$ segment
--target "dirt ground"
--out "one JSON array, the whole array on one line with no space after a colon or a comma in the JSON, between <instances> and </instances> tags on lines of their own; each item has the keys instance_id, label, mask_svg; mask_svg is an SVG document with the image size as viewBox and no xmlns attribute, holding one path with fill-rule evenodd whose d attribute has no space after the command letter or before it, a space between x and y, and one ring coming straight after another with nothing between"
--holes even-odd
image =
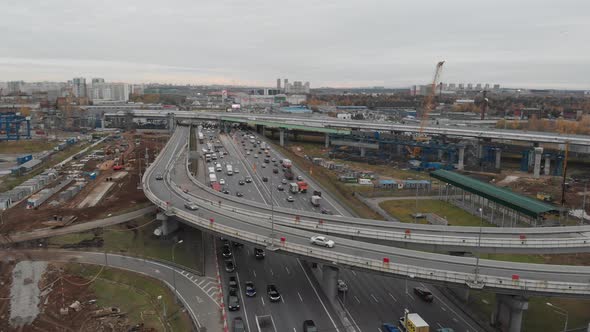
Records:
<instances>
[{"instance_id":1,"label":"dirt ground","mask_svg":"<svg viewBox=\"0 0 590 332\"><path fill-rule=\"evenodd\" d=\"M104 162L93 160L88 161L83 167L83 171L91 171L101 169L96 179L88 182L81 192L72 199L58 206L54 207L47 203L57 199L58 192L38 208L34 209L26 209L24 201L2 213L1 217L4 222L0 232L4 234L27 231L48 227L41 223L51 220L56 216L61 216L65 218L72 216L77 217L76 222L82 222L97 219L131 209L135 206L141 206L149 203L142 190L137 188L139 181L139 168L138 161L142 162L141 169L143 173L145 166L144 159L146 148L151 162L167 141L167 137L157 134L141 133L123 133L120 140L110 142L104 149L106 157ZM80 209L76 207L97 185L114 176L116 171L112 169L115 148L121 149L121 144L125 140L128 145L127 149L121 153L124 164L124 170L129 173L121 179L112 179L115 184L100 202L95 206ZM135 146L135 139L140 139L140 146Z\"/></svg>"},{"instance_id":2,"label":"dirt ground","mask_svg":"<svg viewBox=\"0 0 590 332\"><path fill-rule=\"evenodd\" d=\"M104 310L90 300L97 298L90 287L91 281L79 276L65 273L61 264L50 264L44 275L38 287L46 293L41 300L42 310L32 324L16 329L10 326L8 318L10 301L2 300L0 307L0 331L132 331L155 331L129 321L124 314L112 314L106 315ZM9 296L10 286L11 266L7 265L2 268L0 293L3 299ZM78 300L80 304L78 311L68 307ZM59 312L64 308L68 308L68 312Z\"/></svg>"}]
</instances>

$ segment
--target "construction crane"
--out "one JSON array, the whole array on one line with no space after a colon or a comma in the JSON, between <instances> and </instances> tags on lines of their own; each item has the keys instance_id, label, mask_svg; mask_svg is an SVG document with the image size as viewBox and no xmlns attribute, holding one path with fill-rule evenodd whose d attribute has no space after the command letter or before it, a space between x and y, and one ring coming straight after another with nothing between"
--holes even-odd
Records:
<instances>
[{"instance_id":1,"label":"construction crane","mask_svg":"<svg viewBox=\"0 0 590 332\"><path fill-rule=\"evenodd\" d=\"M441 75L443 64L444 66L445 61L439 61L436 66L434 76L431 84L430 89L424 100L423 111L421 116L420 127L419 132L415 138L416 142L421 142L428 141L430 138L424 134L424 129L428 121L429 115L431 111L434 107L434 101L438 83ZM411 153L411 157L415 158L419 157L421 150L420 146L416 146Z\"/></svg>"}]
</instances>

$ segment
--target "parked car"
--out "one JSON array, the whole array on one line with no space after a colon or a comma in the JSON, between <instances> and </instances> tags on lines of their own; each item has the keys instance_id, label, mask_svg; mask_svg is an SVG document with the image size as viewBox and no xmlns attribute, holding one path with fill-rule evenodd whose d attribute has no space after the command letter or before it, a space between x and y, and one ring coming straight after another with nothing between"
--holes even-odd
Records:
<instances>
[{"instance_id":1,"label":"parked car","mask_svg":"<svg viewBox=\"0 0 590 332\"><path fill-rule=\"evenodd\" d=\"M198 205L196 203L192 202L186 202L184 205L185 208L189 210L194 211L198 210Z\"/></svg>"},{"instance_id":2,"label":"parked car","mask_svg":"<svg viewBox=\"0 0 590 332\"><path fill-rule=\"evenodd\" d=\"M264 259L265 255L265 254L264 250L259 248L255 248L254 250L254 254L256 259Z\"/></svg>"},{"instance_id":3,"label":"parked car","mask_svg":"<svg viewBox=\"0 0 590 332\"><path fill-rule=\"evenodd\" d=\"M225 259L225 270L230 273L235 271L235 265L231 259L227 259L226 261Z\"/></svg>"},{"instance_id":4,"label":"parked car","mask_svg":"<svg viewBox=\"0 0 590 332\"><path fill-rule=\"evenodd\" d=\"M268 285L267 286L267 294L271 302L276 302L281 300L281 296L277 288L274 284L270 284Z\"/></svg>"},{"instance_id":5,"label":"parked car","mask_svg":"<svg viewBox=\"0 0 590 332\"><path fill-rule=\"evenodd\" d=\"M254 297L256 294L256 289L254 283L251 281L246 281L245 284L245 290L246 296L250 297Z\"/></svg>"},{"instance_id":6,"label":"parked car","mask_svg":"<svg viewBox=\"0 0 590 332\"><path fill-rule=\"evenodd\" d=\"M424 301L427 302L433 302L434 297L432 293L426 288L422 287L416 287L413 289L415 294L416 295Z\"/></svg>"},{"instance_id":7,"label":"parked car","mask_svg":"<svg viewBox=\"0 0 590 332\"><path fill-rule=\"evenodd\" d=\"M329 248L333 248L335 244L336 243L332 240L327 239L325 236L312 236L310 240L312 244L322 246Z\"/></svg>"}]
</instances>

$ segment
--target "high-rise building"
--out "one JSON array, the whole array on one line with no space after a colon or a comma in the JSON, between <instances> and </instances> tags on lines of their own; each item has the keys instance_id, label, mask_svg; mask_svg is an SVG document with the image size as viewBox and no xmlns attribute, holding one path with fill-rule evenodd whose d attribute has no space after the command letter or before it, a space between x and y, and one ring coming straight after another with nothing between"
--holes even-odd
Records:
<instances>
[{"instance_id":1,"label":"high-rise building","mask_svg":"<svg viewBox=\"0 0 590 332\"><path fill-rule=\"evenodd\" d=\"M285 93L288 93L289 82L287 78L284 79L283 89Z\"/></svg>"},{"instance_id":2,"label":"high-rise building","mask_svg":"<svg viewBox=\"0 0 590 332\"><path fill-rule=\"evenodd\" d=\"M500 85L498 84L494 84L493 87L494 90L499 90L500 89Z\"/></svg>"},{"instance_id":3,"label":"high-rise building","mask_svg":"<svg viewBox=\"0 0 590 332\"><path fill-rule=\"evenodd\" d=\"M87 92L86 79L82 77L77 77L79 78L74 78L72 81L72 90L75 96L78 97L87 97Z\"/></svg>"},{"instance_id":4,"label":"high-rise building","mask_svg":"<svg viewBox=\"0 0 590 332\"><path fill-rule=\"evenodd\" d=\"M105 80L102 78L92 78L92 82L93 86L94 84L105 83Z\"/></svg>"},{"instance_id":5,"label":"high-rise building","mask_svg":"<svg viewBox=\"0 0 590 332\"><path fill-rule=\"evenodd\" d=\"M485 90L489 90L490 88L490 84L486 83L484 89Z\"/></svg>"},{"instance_id":6,"label":"high-rise building","mask_svg":"<svg viewBox=\"0 0 590 332\"><path fill-rule=\"evenodd\" d=\"M482 86L481 83L477 83L476 86L476 88L475 89L479 91L480 90L482 90Z\"/></svg>"},{"instance_id":7,"label":"high-rise building","mask_svg":"<svg viewBox=\"0 0 590 332\"><path fill-rule=\"evenodd\" d=\"M279 90L281 89L281 79L279 78L277 78L276 89Z\"/></svg>"},{"instance_id":8,"label":"high-rise building","mask_svg":"<svg viewBox=\"0 0 590 332\"><path fill-rule=\"evenodd\" d=\"M100 100L125 101L129 100L130 89L130 85L125 83L110 83L98 82L91 85L89 95L91 99L95 101Z\"/></svg>"},{"instance_id":9,"label":"high-rise building","mask_svg":"<svg viewBox=\"0 0 590 332\"><path fill-rule=\"evenodd\" d=\"M464 90L464 84L463 83L459 83L458 85L458 89L460 90Z\"/></svg>"},{"instance_id":10,"label":"high-rise building","mask_svg":"<svg viewBox=\"0 0 590 332\"><path fill-rule=\"evenodd\" d=\"M18 93L22 91L23 91L24 81L11 81L7 82L7 90L8 94Z\"/></svg>"},{"instance_id":11,"label":"high-rise building","mask_svg":"<svg viewBox=\"0 0 590 332\"><path fill-rule=\"evenodd\" d=\"M472 83L468 83L467 86L467 90L473 90L473 84Z\"/></svg>"}]
</instances>

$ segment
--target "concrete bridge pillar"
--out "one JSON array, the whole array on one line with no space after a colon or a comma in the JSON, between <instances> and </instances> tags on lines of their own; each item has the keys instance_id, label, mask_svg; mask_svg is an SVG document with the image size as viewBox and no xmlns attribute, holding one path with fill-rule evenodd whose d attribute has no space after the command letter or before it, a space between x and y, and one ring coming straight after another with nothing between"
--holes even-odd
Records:
<instances>
[{"instance_id":1,"label":"concrete bridge pillar","mask_svg":"<svg viewBox=\"0 0 590 332\"><path fill-rule=\"evenodd\" d=\"M325 148L328 148L330 145L330 138L329 133L325 133Z\"/></svg>"},{"instance_id":2,"label":"concrete bridge pillar","mask_svg":"<svg viewBox=\"0 0 590 332\"><path fill-rule=\"evenodd\" d=\"M518 296L496 294L496 308L492 318L493 318L492 324L500 327L500 330L504 332L520 332L523 318L523 312L528 309L528 299Z\"/></svg>"},{"instance_id":3,"label":"concrete bridge pillar","mask_svg":"<svg viewBox=\"0 0 590 332\"><path fill-rule=\"evenodd\" d=\"M156 217L157 220L161 221L161 226L160 226L153 232L158 236L166 236L172 233L178 229L179 227L178 221L174 219L170 218L164 213L158 213Z\"/></svg>"},{"instance_id":4,"label":"concrete bridge pillar","mask_svg":"<svg viewBox=\"0 0 590 332\"><path fill-rule=\"evenodd\" d=\"M284 146L284 139L285 133L285 129L280 129L279 136L280 146Z\"/></svg>"},{"instance_id":5,"label":"concrete bridge pillar","mask_svg":"<svg viewBox=\"0 0 590 332\"><path fill-rule=\"evenodd\" d=\"M539 178L540 176L541 161L543 152L543 148L541 147L537 147L533 149L535 153L534 157L534 161L533 172L534 178Z\"/></svg>"},{"instance_id":6,"label":"concrete bridge pillar","mask_svg":"<svg viewBox=\"0 0 590 332\"><path fill-rule=\"evenodd\" d=\"M444 151L441 149L440 149L437 151L438 155L438 161L442 161Z\"/></svg>"},{"instance_id":7,"label":"concrete bridge pillar","mask_svg":"<svg viewBox=\"0 0 590 332\"><path fill-rule=\"evenodd\" d=\"M361 157L365 157L366 153L366 148L362 147L360 149L360 155Z\"/></svg>"},{"instance_id":8,"label":"concrete bridge pillar","mask_svg":"<svg viewBox=\"0 0 590 332\"><path fill-rule=\"evenodd\" d=\"M551 161L550 156L545 156L545 162L544 171L544 175L550 175L550 167Z\"/></svg>"},{"instance_id":9,"label":"concrete bridge pillar","mask_svg":"<svg viewBox=\"0 0 590 332\"><path fill-rule=\"evenodd\" d=\"M464 163L465 147L459 147L458 152L458 164L457 169L459 170L463 170L464 168Z\"/></svg>"},{"instance_id":10,"label":"concrete bridge pillar","mask_svg":"<svg viewBox=\"0 0 590 332\"><path fill-rule=\"evenodd\" d=\"M322 268L322 277L323 289L326 295L330 301L335 301L338 294L337 289L337 283L339 270L335 266L323 265Z\"/></svg>"},{"instance_id":11,"label":"concrete bridge pillar","mask_svg":"<svg viewBox=\"0 0 590 332\"><path fill-rule=\"evenodd\" d=\"M500 169L501 167L501 158L502 150L498 148L495 152L495 167L496 169Z\"/></svg>"},{"instance_id":12,"label":"concrete bridge pillar","mask_svg":"<svg viewBox=\"0 0 590 332\"><path fill-rule=\"evenodd\" d=\"M396 144L396 152L398 156L402 156L402 150L403 148L401 144Z\"/></svg>"},{"instance_id":13,"label":"concrete bridge pillar","mask_svg":"<svg viewBox=\"0 0 590 332\"><path fill-rule=\"evenodd\" d=\"M262 126L261 132L263 137L266 137L266 126Z\"/></svg>"}]
</instances>

